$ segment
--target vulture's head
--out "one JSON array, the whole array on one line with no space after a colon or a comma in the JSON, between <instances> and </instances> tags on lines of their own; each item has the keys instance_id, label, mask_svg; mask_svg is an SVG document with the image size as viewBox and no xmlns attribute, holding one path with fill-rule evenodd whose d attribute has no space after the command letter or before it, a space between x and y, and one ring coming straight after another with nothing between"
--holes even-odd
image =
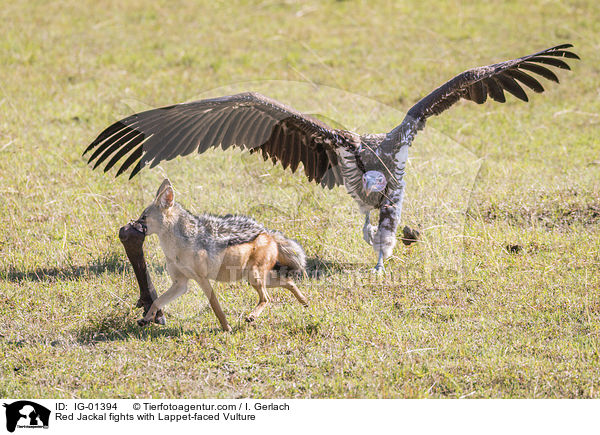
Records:
<instances>
[{"instance_id":1,"label":"vulture's head","mask_svg":"<svg viewBox=\"0 0 600 435\"><path fill-rule=\"evenodd\" d=\"M364 173L362 179L363 189L368 196L373 192L382 192L385 188L387 184L387 181L383 173L378 171L372 170Z\"/></svg>"}]
</instances>

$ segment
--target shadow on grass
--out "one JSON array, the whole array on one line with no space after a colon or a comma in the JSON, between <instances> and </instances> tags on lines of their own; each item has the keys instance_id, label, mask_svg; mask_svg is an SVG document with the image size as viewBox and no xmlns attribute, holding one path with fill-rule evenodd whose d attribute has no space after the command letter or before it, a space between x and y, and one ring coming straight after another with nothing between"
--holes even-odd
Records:
<instances>
[{"instance_id":1,"label":"shadow on grass","mask_svg":"<svg viewBox=\"0 0 600 435\"><path fill-rule=\"evenodd\" d=\"M167 325L164 326L153 324L144 327L140 327L130 311L121 311L107 314L104 318L91 320L89 324L82 328L77 333L77 342L83 345L93 345L102 342L137 340L143 341L161 337L175 338L185 336L201 339L208 335L213 336L217 336L225 333L221 328L217 326L200 330L193 329L189 329L179 326L171 326L170 324L176 323L174 319L167 319ZM249 324L232 325L232 334L245 330Z\"/></svg>"},{"instance_id":2,"label":"shadow on grass","mask_svg":"<svg viewBox=\"0 0 600 435\"><path fill-rule=\"evenodd\" d=\"M125 268L124 257L113 253L108 256L94 260L85 265L79 266L49 267L42 267L31 270L19 270L11 266L7 268L0 269L0 278L4 280L15 282L25 281L52 282L59 280L77 279L107 273L122 273Z\"/></svg>"},{"instance_id":3,"label":"shadow on grass","mask_svg":"<svg viewBox=\"0 0 600 435\"><path fill-rule=\"evenodd\" d=\"M107 273L121 273L126 269L132 271L131 265L124 255L114 253L109 256L94 260L85 265L77 266L51 267L42 267L29 270L19 270L11 266L4 268L0 268L0 279L12 282L30 281L45 282L54 282L60 280L78 279L101 275ZM366 264L331 261L322 259L318 257L307 258L306 271L310 279L318 279L344 272L365 269ZM161 265L151 264L152 273L164 273L165 267Z\"/></svg>"},{"instance_id":4,"label":"shadow on grass","mask_svg":"<svg viewBox=\"0 0 600 435\"><path fill-rule=\"evenodd\" d=\"M133 271L131 265L124 255L113 253L108 256L94 260L84 265L76 266L50 267L42 267L29 270L19 270L12 266L5 268L0 268L0 279L12 282L32 281L41 282L55 282L61 280L68 280L92 277L108 273L123 273L125 269ZM317 257L307 258L307 266L306 271L310 279L318 279L351 270L364 269L366 265L358 263L348 263L324 260ZM164 265L149 264L152 273L164 274L165 269Z\"/></svg>"},{"instance_id":5,"label":"shadow on grass","mask_svg":"<svg viewBox=\"0 0 600 435\"><path fill-rule=\"evenodd\" d=\"M309 258L307 260L306 272L309 278L318 280L322 278L350 271L355 271L364 270L368 265L361 263L354 263L331 261L322 259L317 256Z\"/></svg>"},{"instance_id":6,"label":"shadow on grass","mask_svg":"<svg viewBox=\"0 0 600 435\"><path fill-rule=\"evenodd\" d=\"M126 269L133 272L131 265L124 254L113 253L108 256L96 259L84 265L76 266L50 267L42 267L31 270L19 270L11 266L7 268L0 268L0 279L12 282L32 281L41 282L54 282L60 280L68 280L86 278L97 276L107 273L122 273ZM160 265L152 265L152 271L156 273L164 273L164 266Z\"/></svg>"},{"instance_id":7,"label":"shadow on grass","mask_svg":"<svg viewBox=\"0 0 600 435\"><path fill-rule=\"evenodd\" d=\"M317 321L310 321L303 325L299 325L295 323L289 323L284 326L290 336L304 336L315 337L319 335L319 331L321 326L321 322Z\"/></svg>"}]
</instances>

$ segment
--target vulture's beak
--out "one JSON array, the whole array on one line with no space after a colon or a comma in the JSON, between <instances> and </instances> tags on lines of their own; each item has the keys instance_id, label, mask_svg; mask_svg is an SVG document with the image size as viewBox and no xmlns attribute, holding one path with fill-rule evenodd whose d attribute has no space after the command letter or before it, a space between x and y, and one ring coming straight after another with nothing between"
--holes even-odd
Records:
<instances>
[{"instance_id":1,"label":"vulture's beak","mask_svg":"<svg viewBox=\"0 0 600 435\"><path fill-rule=\"evenodd\" d=\"M370 178L368 178L365 180L364 187L365 191L368 197L371 193L377 190L376 187L376 181Z\"/></svg>"}]
</instances>

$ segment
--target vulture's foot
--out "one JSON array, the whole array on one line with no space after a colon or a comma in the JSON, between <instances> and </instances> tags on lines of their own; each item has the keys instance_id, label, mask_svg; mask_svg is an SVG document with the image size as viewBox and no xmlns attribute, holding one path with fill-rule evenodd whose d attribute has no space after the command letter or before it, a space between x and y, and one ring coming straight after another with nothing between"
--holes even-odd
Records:
<instances>
[{"instance_id":1,"label":"vulture's foot","mask_svg":"<svg viewBox=\"0 0 600 435\"><path fill-rule=\"evenodd\" d=\"M365 213L365 219L363 227L363 238L367 244L372 245L375 238L375 235L377 231L377 227L371 225L370 222L370 215L369 213Z\"/></svg>"},{"instance_id":2,"label":"vulture's foot","mask_svg":"<svg viewBox=\"0 0 600 435\"><path fill-rule=\"evenodd\" d=\"M382 275L385 271L385 267L382 265L384 264L378 264L372 269L372 273L379 275Z\"/></svg>"},{"instance_id":3,"label":"vulture's foot","mask_svg":"<svg viewBox=\"0 0 600 435\"><path fill-rule=\"evenodd\" d=\"M366 223L363 227L363 238L367 244L372 245L377 231L377 227L370 224L370 223Z\"/></svg>"},{"instance_id":4,"label":"vulture's foot","mask_svg":"<svg viewBox=\"0 0 600 435\"><path fill-rule=\"evenodd\" d=\"M383 251L380 251L379 254L378 261L373 270L373 273L379 274L383 274L385 272L385 268L383 264L384 256Z\"/></svg>"},{"instance_id":5,"label":"vulture's foot","mask_svg":"<svg viewBox=\"0 0 600 435\"><path fill-rule=\"evenodd\" d=\"M371 226L373 225L370 225L363 227L363 238L367 244L371 245L372 246L374 239L374 237L377 231L377 227Z\"/></svg>"}]
</instances>

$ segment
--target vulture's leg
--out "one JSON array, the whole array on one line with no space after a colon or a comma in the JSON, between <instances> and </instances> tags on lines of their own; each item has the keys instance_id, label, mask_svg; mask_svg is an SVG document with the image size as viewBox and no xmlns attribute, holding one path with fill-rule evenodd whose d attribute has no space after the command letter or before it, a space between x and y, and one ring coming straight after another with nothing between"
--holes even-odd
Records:
<instances>
[{"instance_id":1,"label":"vulture's leg","mask_svg":"<svg viewBox=\"0 0 600 435\"><path fill-rule=\"evenodd\" d=\"M384 255L383 250L381 250L379 251L378 260L374 268L374 271L377 272L381 272L385 270L383 263L384 259Z\"/></svg>"},{"instance_id":2,"label":"vulture's leg","mask_svg":"<svg viewBox=\"0 0 600 435\"><path fill-rule=\"evenodd\" d=\"M373 247L375 252L378 256L378 261L373 271L380 272L384 270L383 261L391 255L396 242L396 231L401 215L402 202L404 194L405 181L400 181L399 186L396 190L387 193L386 198L381 205L380 210L379 225L374 238Z\"/></svg>"},{"instance_id":3,"label":"vulture's leg","mask_svg":"<svg viewBox=\"0 0 600 435\"><path fill-rule=\"evenodd\" d=\"M376 228L371 225L370 222L370 212L366 212L365 215L365 220L363 228L363 238L367 244L372 245L376 231Z\"/></svg>"}]
</instances>

